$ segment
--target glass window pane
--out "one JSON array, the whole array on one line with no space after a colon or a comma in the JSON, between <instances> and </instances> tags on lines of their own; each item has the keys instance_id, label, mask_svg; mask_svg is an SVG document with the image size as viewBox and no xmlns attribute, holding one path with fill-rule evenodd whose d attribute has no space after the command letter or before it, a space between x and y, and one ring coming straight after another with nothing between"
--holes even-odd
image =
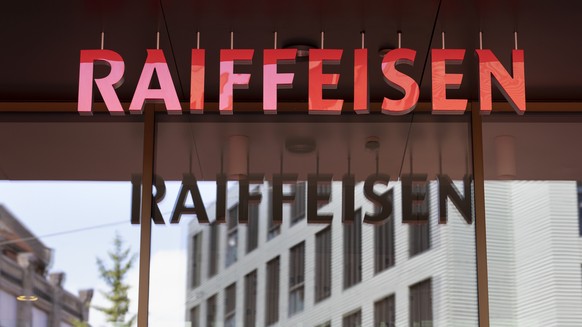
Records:
<instances>
[{"instance_id":1,"label":"glass window pane","mask_svg":"<svg viewBox=\"0 0 582 327\"><path fill-rule=\"evenodd\" d=\"M580 220L580 203L579 182L582 178L582 159L575 150L582 139L582 114L553 115L532 113L521 117L513 115L492 115L484 120L485 194L487 222L487 242L490 312L491 326L574 326L582 324L582 274Z\"/></svg>"},{"instance_id":2,"label":"glass window pane","mask_svg":"<svg viewBox=\"0 0 582 327\"><path fill-rule=\"evenodd\" d=\"M102 309L120 308L115 318L120 322L131 321L137 312L138 288L139 226L131 224L135 210L141 208L139 192L143 158L143 117L112 117L105 115L82 117L75 113L71 114L16 115L4 114L0 126L0 241L0 326L72 326L77 322L89 323L94 326L106 325L113 316Z\"/></svg>"},{"instance_id":3,"label":"glass window pane","mask_svg":"<svg viewBox=\"0 0 582 327\"><path fill-rule=\"evenodd\" d=\"M176 260L172 270L161 270L152 262L152 277L175 281L172 292L154 284L152 288L150 311L161 311L164 298L184 293L178 282L186 289L183 304L165 308L165 322L188 318L191 308L199 307L202 325L312 326L328 322L333 326L342 326L345 318L359 311L358 315L344 321L349 326L387 324L407 326L412 321L410 296L420 282L431 280L430 301L414 309L422 313L417 323L457 327L474 326L477 320L476 260L472 206L471 151L467 116L437 117L420 113L411 122L409 117L372 116L364 122L345 116L328 118L318 123L305 117L292 120L245 114L245 121L204 116L195 118L159 116L157 131L156 173L165 183L165 198L157 204L167 224L152 226L152 256ZM229 285L236 285L237 292L226 294ZM198 283L186 284L194 276L201 276ZM256 276L256 291L252 286L251 276ZM200 257L195 246L199 241L202 251ZM201 241L194 240L200 233Z\"/></svg>"}]
</instances>

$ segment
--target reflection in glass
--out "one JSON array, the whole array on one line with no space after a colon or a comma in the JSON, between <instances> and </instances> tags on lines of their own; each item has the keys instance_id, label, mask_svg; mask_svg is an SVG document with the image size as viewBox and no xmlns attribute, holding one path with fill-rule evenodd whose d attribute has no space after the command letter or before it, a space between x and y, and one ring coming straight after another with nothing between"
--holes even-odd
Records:
<instances>
[{"instance_id":1,"label":"reflection in glass","mask_svg":"<svg viewBox=\"0 0 582 327\"><path fill-rule=\"evenodd\" d=\"M582 326L582 253L580 191L580 181L582 177L582 158L578 150L582 136L582 116L578 114L566 115L533 114L515 118L510 115L497 115L485 118L483 123L485 170L485 201L487 224L487 243L490 313L491 327Z\"/></svg>"}]
</instances>

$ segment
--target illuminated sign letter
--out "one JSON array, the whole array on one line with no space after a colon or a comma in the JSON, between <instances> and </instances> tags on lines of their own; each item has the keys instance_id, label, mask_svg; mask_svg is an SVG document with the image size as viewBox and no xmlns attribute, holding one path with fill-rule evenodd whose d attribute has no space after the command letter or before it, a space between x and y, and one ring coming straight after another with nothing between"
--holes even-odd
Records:
<instances>
[{"instance_id":1,"label":"illuminated sign letter","mask_svg":"<svg viewBox=\"0 0 582 327\"><path fill-rule=\"evenodd\" d=\"M339 79L339 74L323 74L323 63L338 64L341 58L343 50L339 49L310 49L309 56L308 98L308 108L310 114L340 114L343 106L343 100L339 99L323 99L323 95L322 88L329 89L336 89Z\"/></svg>"},{"instance_id":2,"label":"illuminated sign letter","mask_svg":"<svg viewBox=\"0 0 582 327\"><path fill-rule=\"evenodd\" d=\"M295 63L297 49L264 49L264 56L263 81L263 108L265 113L277 114L277 89L287 88L291 88L294 77L294 73L277 73L277 63Z\"/></svg>"},{"instance_id":3,"label":"illuminated sign letter","mask_svg":"<svg viewBox=\"0 0 582 327\"><path fill-rule=\"evenodd\" d=\"M110 72L106 77L94 79L98 89L102 96L104 102L109 111L113 115L123 115L124 111L114 90L123 84L124 62L121 56L116 52L109 50L81 50L80 57L79 91L78 96L78 112L82 115L92 115L93 92L93 79L94 63L106 63L110 68Z\"/></svg>"},{"instance_id":4,"label":"illuminated sign letter","mask_svg":"<svg viewBox=\"0 0 582 327\"><path fill-rule=\"evenodd\" d=\"M491 50L475 50L478 56L479 62L480 90L480 107L481 113L488 114L492 111L492 95L491 74L495 78L497 85L504 96L512 106L516 113L523 115L526 109L525 90L524 50L512 50L512 58L513 78L505 69Z\"/></svg>"},{"instance_id":5,"label":"illuminated sign letter","mask_svg":"<svg viewBox=\"0 0 582 327\"><path fill-rule=\"evenodd\" d=\"M203 113L204 105L204 98L205 76L205 50L201 49L192 49L191 66L191 75L190 98L190 113Z\"/></svg>"},{"instance_id":6,"label":"illuminated sign letter","mask_svg":"<svg viewBox=\"0 0 582 327\"><path fill-rule=\"evenodd\" d=\"M130 106L130 113L142 114L144 104L147 100L162 101L165 105L168 113L173 114L181 114L182 110L180 104L169 70L163 51L158 49L148 49L146 61L143 68L132 100ZM156 72L160 87L159 89L149 89L152 80L154 72Z\"/></svg>"},{"instance_id":7,"label":"illuminated sign letter","mask_svg":"<svg viewBox=\"0 0 582 327\"><path fill-rule=\"evenodd\" d=\"M385 97L382 104L382 113L392 115L403 115L412 111L417 104L420 92L418 84L411 77L400 72L396 69L396 65L403 64L413 65L415 59L416 51L411 49L403 48L399 48L390 51L384 55L382 63L382 69L385 81L391 86L404 93L404 98L397 100L392 100Z\"/></svg>"},{"instance_id":8,"label":"illuminated sign letter","mask_svg":"<svg viewBox=\"0 0 582 327\"><path fill-rule=\"evenodd\" d=\"M234 74L234 63L248 64L252 63L252 58L255 51L251 49L220 49L220 78L219 101L219 110L221 114L233 114L233 88L240 89L247 89L250 79L250 74Z\"/></svg>"},{"instance_id":9,"label":"illuminated sign letter","mask_svg":"<svg viewBox=\"0 0 582 327\"><path fill-rule=\"evenodd\" d=\"M468 100L464 99L446 99L446 89L458 89L462 83L463 74L446 74L446 63L460 64L464 58L465 49L431 49L432 73L432 93L433 113L438 114L463 114L467 106Z\"/></svg>"},{"instance_id":10,"label":"illuminated sign letter","mask_svg":"<svg viewBox=\"0 0 582 327\"><path fill-rule=\"evenodd\" d=\"M359 114L365 113L369 113L369 98L368 75L368 53L367 49L355 49L354 54L354 111Z\"/></svg>"}]
</instances>

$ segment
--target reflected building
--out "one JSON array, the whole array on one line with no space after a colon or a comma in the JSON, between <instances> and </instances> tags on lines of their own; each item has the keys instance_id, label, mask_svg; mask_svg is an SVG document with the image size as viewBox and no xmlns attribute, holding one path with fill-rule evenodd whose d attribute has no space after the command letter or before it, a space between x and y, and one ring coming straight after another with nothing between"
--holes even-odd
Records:
<instances>
[{"instance_id":1,"label":"reflected building","mask_svg":"<svg viewBox=\"0 0 582 327\"><path fill-rule=\"evenodd\" d=\"M186 319L194 326L347 326L402 326L423 327L430 326L455 327L477 326L477 311L476 262L474 225L467 224L452 204L448 204L448 224L438 224L437 183L428 183L426 201L418 207L429 214L429 224L402 224L402 195L399 181L391 184L393 202L392 215L381 224L362 223L363 217L376 211L375 206L364 197L362 183L355 186L355 223L342 223L342 185L335 182L327 187L318 187L318 193L331 193L331 202L319 206L318 212L333 214L332 224L308 224L306 217L306 187L302 182L292 188L296 195L293 203L283 205L283 224L272 223L272 192L268 183L258 186L263 198L259 204L249 206L249 221L244 224L238 223L238 190L236 186L227 193L227 221L223 224L198 224L194 218L189 227L187 286L186 299ZM206 210L212 222L216 211L213 205Z\"/></svg>"},{"instance_id":2,"label":"reflected building","mask_svg":"<svg viewBox=\"0 0 582 327\"><path fill-rule=\"evenodd\" d=\"M488 181L485 185L486 193L489 291L491 317L491 326L505 327L580 326L582 321L582 248L582 190L575 181Z\"/></svg>"},{"instance_id":3,"label":"reflected building","mask_svg":"<svg viewBox=\"0 0 582 327\"><path fill-rule=\"evenodd\" d=\"M88 322L89 307L93 294L93 290L84 290L75 295L64 289L65 273L59 272L49 274L48 271L54 251L47 247L4 207L0 205L0 327L72 327L74 322Z\"/></svg>"}]
</instances>

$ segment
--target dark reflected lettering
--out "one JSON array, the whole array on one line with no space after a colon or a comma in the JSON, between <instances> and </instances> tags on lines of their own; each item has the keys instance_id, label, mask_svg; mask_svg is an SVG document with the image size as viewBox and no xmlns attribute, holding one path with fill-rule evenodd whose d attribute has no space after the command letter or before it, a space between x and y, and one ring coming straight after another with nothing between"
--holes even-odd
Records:
<instances>
[{"instance_id":1,"label":"dark reflected lettering","mask_svg":"<svg viewBox=\"0 0 582 327\"><path fill-rule=\"evenodd\" d=\"M185 214L195 214L200 223L208 223L208 216L198 188L196 178L190 174L184 174L182 185L180 191L172 216L170 223L175 224L179 223L182 215ZM192 207L186 206L186 197L190 194L193 205Z\"/></svg>"},{"instance_id":2,"label":"dark reflected lettering","mask_svg":"<svg viewBox=\"0 0 582 327\"><path fill-rule=\"evenodd\" d=\"M332 174L309 174L308 177L307 208L307 223L321 223L328 224L332 222L333 215L329 214L321 215L318 214L318 204L323 203L328 203L330 200L330 193L322 194L318 194L318 184L331 184L333 176Z\"/></svg>"},{"instance_id":3,"label":"dark reflected lettering","mask_svg":"<svg viewBox=\"0 0 582 327\"><path fill-rule=\"evenodd\" d=\"M216 178L217 193L216 204L216 212L215 223L226 223L226 204L227 182L227 178L225 174L218 174Z\"/></svg>"},{"instance_id":4,"label":"dark reflected lettering","mask_svg":"<svg viewBox=\"0 0 582 327\"><path fill-rule=\"evenodd\" d=\"M348 174L343 176L342 183L342 223L347 223L345 222L351 223L354 221L355 211L355 179L354 175Z\"/></svg>"},{"instance_id":5,"label":"dark reflected lettering","mask_svg":"<svg viewBox=\"0 0 582 327\"><path fill-rule=\"evenodd\" d=\"M428 223L429 213L429 203L427 195L428 191L427 174L408 174L402 176L402 222L405 223Z\"/></svg>"},{"instance_id":6,"label":"dark reflected lettering","mask_svg":"<svg viewBox=\"0 0 582 327\"><path fill-rule=\"evenodd\" d=\"M273 201L272 206L273 214L273 218L272 220L273 224L282 224L282 207L283 203L292 203L295 199L295 193L285 194L283 192L283 184L292 185L296 185L298 178L298 174L274 174L273 177Z\"/></svg>"},{"instance_id":7,"label":"dark reflected lettering","mask_svg":"<svg viewBox=\"0 0 582 327\"><path fill-rule=\"evenodd\" d=\"M153 199L152 204L152 219L155 224L165 224L165 222L158 205L164 198L166 193L166 189L165 182L161 176L154 175L154 182L155 194L152 194ZM141 192L142 180L141 175L133 174L131 178L132 190L131 220L131 224L140 224L141 210Z\"/></svg>"},{"instance_id":8,"label":"dark reflected lettering","mask_svg":"<svg viewBox=\"0 0 582 327\"><path fill-rule=\"evenodd\" d=\"M264 178L264 174L251 174L247 177L242 178L239 182L239 214L238 219L239 223L248 223L249 203L257 204L260 203L262 197L260 192L256 192L250 193L249 186L250 188L250 184L263 184Z\"/></svg>"},{"instance_id":9,"label":"dark reflected lettering","mask_svg":"<svg viewBox=\"0 0 582 327\"><path fill-rule=\"evenodd\" d=\"M393 191L391 189L379 194L374 191L374 186L377 184L388 185L390 181L390 176L386 174L376 174L368 176L364 184L364 194L367 199L372 202L377 210L374 210L374 214L365 213L364 222L372 224L380 224L392 214L393 208Z\"/></svg>"},{"instance_id":10,"label":"dark reflected lettering","mask_svg":"<svg viewBox=\"0 0 582 327\"><path fill-rule=\"evenodd\" d=\"M451 179L448 175L439 175L437 176L439 188L439 223L443 224L447 224L447 198L450 199L464 219L468 224L472 224L471 177L470 175L465 175L463 181L463 186L464 196L461 195Z\"/></svg>"}]
</instances>

